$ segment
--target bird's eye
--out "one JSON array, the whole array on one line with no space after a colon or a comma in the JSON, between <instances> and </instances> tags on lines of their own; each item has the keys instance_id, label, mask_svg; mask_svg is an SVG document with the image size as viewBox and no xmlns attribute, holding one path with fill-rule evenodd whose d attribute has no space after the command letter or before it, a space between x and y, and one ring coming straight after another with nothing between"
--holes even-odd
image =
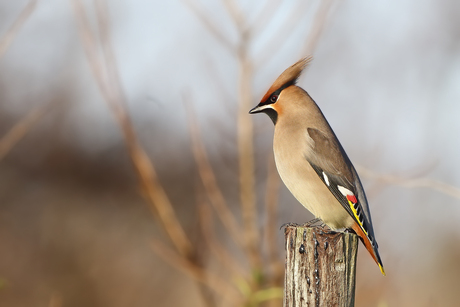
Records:
<instances>
[{"instance_id":1,"label":"bird's eye","mask_svg":"<svg viewBox=\"0 0 460 307\"><path fill-rule=\"evenodd\" d=\"M275 103L277 101L278 97L278 95L273 95L270 97L270 101L273 103Z\"/></svg>"}]
</instances>

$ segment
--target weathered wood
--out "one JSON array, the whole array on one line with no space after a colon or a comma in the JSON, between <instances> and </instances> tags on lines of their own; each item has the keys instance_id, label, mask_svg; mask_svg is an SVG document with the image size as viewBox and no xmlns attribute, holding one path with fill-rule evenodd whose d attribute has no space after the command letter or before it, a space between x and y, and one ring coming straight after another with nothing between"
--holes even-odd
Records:
<instances>
[{"instance_id":1,"label":"weathered wood","mask_svg":"<svg viewBox=\"0 0 460 307\"><path fill-rule=\"evenodd\" d=\"M333 306L347 307L354 306L356 261L358 241L356 234L331 232L319 227L290 226L285 227L286 249L286 261L284 306L306 307Z\"/></svg>"}]
</instances>

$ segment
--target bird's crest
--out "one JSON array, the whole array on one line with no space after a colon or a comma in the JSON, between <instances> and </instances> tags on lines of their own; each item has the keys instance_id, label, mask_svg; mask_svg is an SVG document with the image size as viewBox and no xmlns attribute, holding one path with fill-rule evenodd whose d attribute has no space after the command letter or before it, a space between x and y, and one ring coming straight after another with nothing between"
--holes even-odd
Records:
<instances>
[{"instance_id":1,"label":"bird's crest","mask_svg":"<svg viewBox=\"0 0 460 307\"><path fill-rule=\"evenodd\" d=\"M312 56L307 56L294 64L285 70L275 81L262 99L261 101L264 101L268 99L270 95L279 89L284 88L290 85L294 85L304 69L312 60Z\"/></svg>"}]
</instances>

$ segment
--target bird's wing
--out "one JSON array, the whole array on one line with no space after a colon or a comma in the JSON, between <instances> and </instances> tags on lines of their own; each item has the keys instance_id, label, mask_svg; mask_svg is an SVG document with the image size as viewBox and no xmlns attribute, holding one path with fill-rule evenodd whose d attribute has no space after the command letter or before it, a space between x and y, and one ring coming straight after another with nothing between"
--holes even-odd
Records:
<instances>
[{"instance_id":1,"label":"bird's wing","mask_svg":"<svg viewBox=\"0 0 460 307\"><path fill-rule=\"evenodd\" d=\"M369 238L372 244L376 244L374 237L371 219L365 194L358 176L354 168L342 147L334 135L328 136L317 129L312 128L308 128L308 134L313 141L312 152L305 157L320 178L339 202L354 219Z\"/></svg>"}]
</instances>

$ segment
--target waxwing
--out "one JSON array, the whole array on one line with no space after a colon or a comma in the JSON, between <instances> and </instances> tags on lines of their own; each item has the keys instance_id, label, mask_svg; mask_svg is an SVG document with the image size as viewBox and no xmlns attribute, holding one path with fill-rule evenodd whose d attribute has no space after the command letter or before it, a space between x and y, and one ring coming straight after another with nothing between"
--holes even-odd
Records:
<instances>
[{"instance_id":1,"label":"waxwing","mask_svg":"<svg viewBox=\"0 0 460 307\"><path fill-rule=\"evenodd\" d=\"M281 178L286 186L298 201L316 217L320 219L333 230L340 231L351 229L358 235L384 275L384 268L378 252L378 245L375 238L369 207L363 187L355 169L323 114L317 105L305 90L296 86L296 82L303 70L312 58L308 57L299 61L284 71L276 80L256 107L250 110L250 114L263 112L269 116L275 125L273 147L276 166Z\"/></svg>"}]
</instances>

